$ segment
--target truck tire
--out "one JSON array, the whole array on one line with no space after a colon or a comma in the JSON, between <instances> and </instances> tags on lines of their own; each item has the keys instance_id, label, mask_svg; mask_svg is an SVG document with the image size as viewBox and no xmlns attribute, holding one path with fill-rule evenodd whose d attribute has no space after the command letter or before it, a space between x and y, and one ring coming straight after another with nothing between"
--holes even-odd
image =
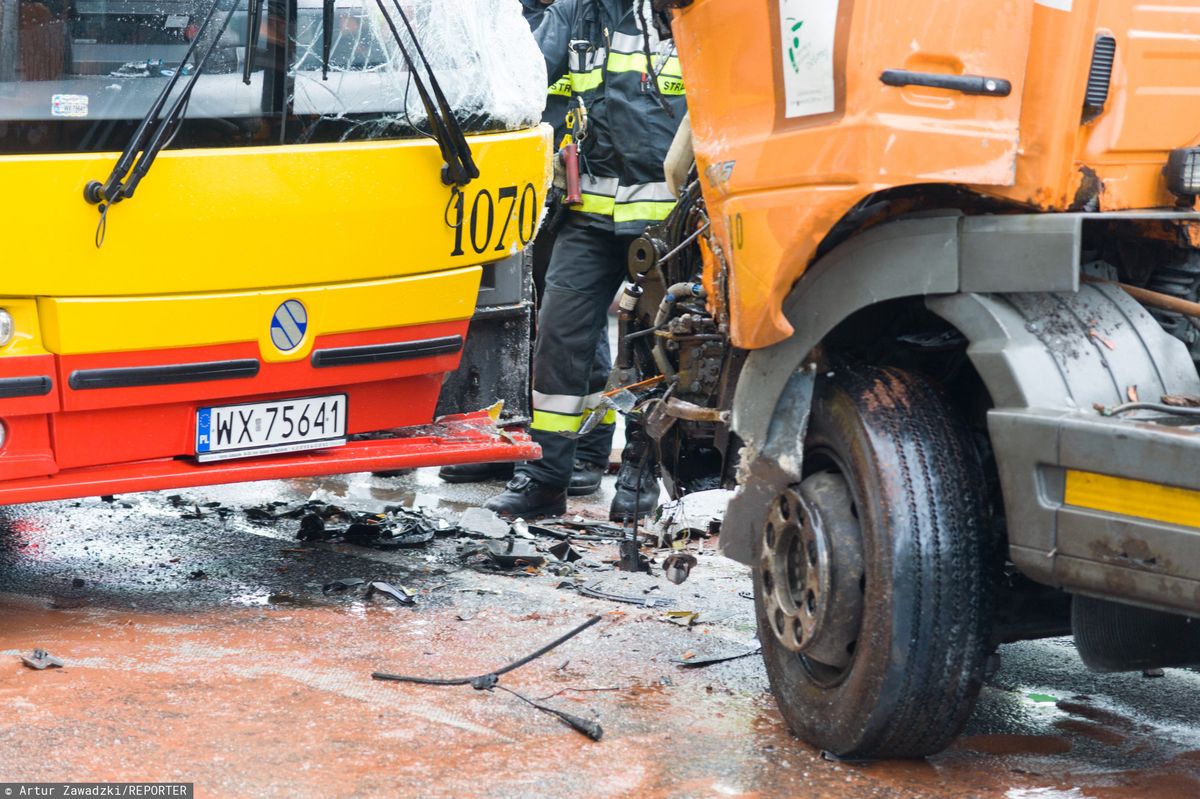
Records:
<instances>
[{"instance_id":1,"label":"truck tire","mask_svg":"<svg viewBox=\"0 0 1200 799\"><path fill-rule=\"evenodd\" d=\"M996 549L987 530L983 470L968 430L934 384L918 375L891 368L844 367L817 385L805 444L803 481L784 490L774 499L764 529L756 536L754 578L759 635L771 687L786 722L797 736L840 758L857 759L924 757L942 750L961 731L980 688L988 654Z\"/></svg>"}]
</instances>

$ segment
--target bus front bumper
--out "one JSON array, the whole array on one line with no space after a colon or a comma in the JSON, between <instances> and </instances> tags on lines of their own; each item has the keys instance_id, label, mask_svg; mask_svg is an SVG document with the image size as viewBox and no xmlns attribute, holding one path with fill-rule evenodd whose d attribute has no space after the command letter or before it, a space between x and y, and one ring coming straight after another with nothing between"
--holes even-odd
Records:
<instances>
[{"instance_id":1,"label":"bus front bumper","mask_svg":"<svg viewBox=\"0 0 1200 799\"><path fill-rule=\"evenodd\" d=\"M507 462L540 458L541 451L524 430L500 428L486 411L441 418L435 423L356 438L340 447L317 451L201 464L190 458L168 458L68 469L50 476L0 481L0 505L242 482L361 472L391 471L411 468L482 462Z\"/></svg>"}]
</instances>

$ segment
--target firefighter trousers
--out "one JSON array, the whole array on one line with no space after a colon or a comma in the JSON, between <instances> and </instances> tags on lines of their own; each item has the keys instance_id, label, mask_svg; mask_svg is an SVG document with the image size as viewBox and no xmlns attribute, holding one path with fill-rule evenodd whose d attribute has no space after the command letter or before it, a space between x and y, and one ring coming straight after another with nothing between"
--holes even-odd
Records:
<instances>
[{"instance_id":1,"label":"firefighter trousers","mask_svg":"<svg viewBox=\"0 0 1200 799\"><path fill-rule=\"evenodd\" d=\"M594 432L582 439L574 438L587 411L596 406L607 382L610 367L607 340L608 310L626 275L627 250L632 238L592 227L570 215L558 233L546 275L533 358L533 420L530 434L543 449L543 459L520 464L518 471L550 486L568 486L575 459L607 463L608 451L600 452L601 444ZM612 424L606 424L605 440L603 449L611 448Z\"/></svg>"}]
</instances>

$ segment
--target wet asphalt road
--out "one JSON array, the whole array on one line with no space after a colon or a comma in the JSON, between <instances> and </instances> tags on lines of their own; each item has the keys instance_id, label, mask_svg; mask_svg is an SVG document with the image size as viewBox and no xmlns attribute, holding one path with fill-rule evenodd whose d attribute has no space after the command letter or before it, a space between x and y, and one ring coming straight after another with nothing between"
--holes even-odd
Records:
<instances>
[{"instance_id":1,"label":"wet asphalt road","mask_svg":"<svg viewBox=\"0 0 1200 799\"><path fill-rule=\"evenodd\" d=\"M580 566L580 579L620 594L666 598L667 610L581 597L572 575L501 573L463 567L454 538L406 552L385 552L342 544L303 545L295 540L296 521L253 524L242 509L267 500L300 501L313 497L362 511L415 502L456 511L477 503L499 486L446 488L426 469L400 478L356 476L190 490L175 504L158 493L0 509L0 780L170 780L194 782L199 796L291 796L981 797L1011 799L1200 798L1200 673L1169 669L1164 678L1089 674L1067 640L1004 646L1002 668L985 689L966 734L948 752L924 762L834 763L789 735L776 712L756 656L699 669L683 669L675 659L748 651L755 645L747 575L704 545L690 580L677 587L656 575L625 575L603 567L616 553L612 544L581 545L594 567ZM503 678L501 684L604 725L604 741L595 743L505 693L376 682L372 670L455 677L487 672L555 638L594 613L602 622L551 654ZM343 576L385 580L415 591L416 607L356 594L323 595L321 585ZM19 656L41 646L66 661L66 668L38 672L22 667ZM606 493L574 509L599 517L611 495ZM666 610L698 611L697 624L682 627Z\"/></svg>"}]
</instances>

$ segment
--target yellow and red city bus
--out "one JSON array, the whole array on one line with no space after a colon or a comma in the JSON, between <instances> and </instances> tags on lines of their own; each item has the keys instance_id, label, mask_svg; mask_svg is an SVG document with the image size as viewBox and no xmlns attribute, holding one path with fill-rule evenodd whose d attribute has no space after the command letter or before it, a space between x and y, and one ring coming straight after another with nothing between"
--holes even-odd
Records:
<instances>
[{"instance_id":1,"label":"yellow and red city bus","mask_svg":"<svg viewBox=\"0 0 1200 799\"><path fill-rule=\"evenodd\" d=\"M160 0L0 0L0 247L0 504L270 478L534 457L538 450L522 432L500 430L486 413L434 417L444 385L472 345L486 363L504 346L476 316L477 300L500 284L523 286L521 253L536 232L549 175L550 134L537 123L545 75L531 76L528 108L487 95L489 45L479 30L506 37L504 57L541 67L516 4L495 23L456 33L455 11L434 2L353 2ZM163 148L134 196L119 197L118 152L134 143L141 126L160 136ZM441 411L481 409L497 397L475 370L441 401ZM462 128L479 177L447 183L447 131L438 128ZM443 118L416 101L440 78L453 111ZM529 314L519 289L487 313ZM514 351L527 354L527 326L507 324L518 333ZM416 27L389 38L404 8ZM166 119L178 101L178 120Z\"/></svg>"}]
</instances>

